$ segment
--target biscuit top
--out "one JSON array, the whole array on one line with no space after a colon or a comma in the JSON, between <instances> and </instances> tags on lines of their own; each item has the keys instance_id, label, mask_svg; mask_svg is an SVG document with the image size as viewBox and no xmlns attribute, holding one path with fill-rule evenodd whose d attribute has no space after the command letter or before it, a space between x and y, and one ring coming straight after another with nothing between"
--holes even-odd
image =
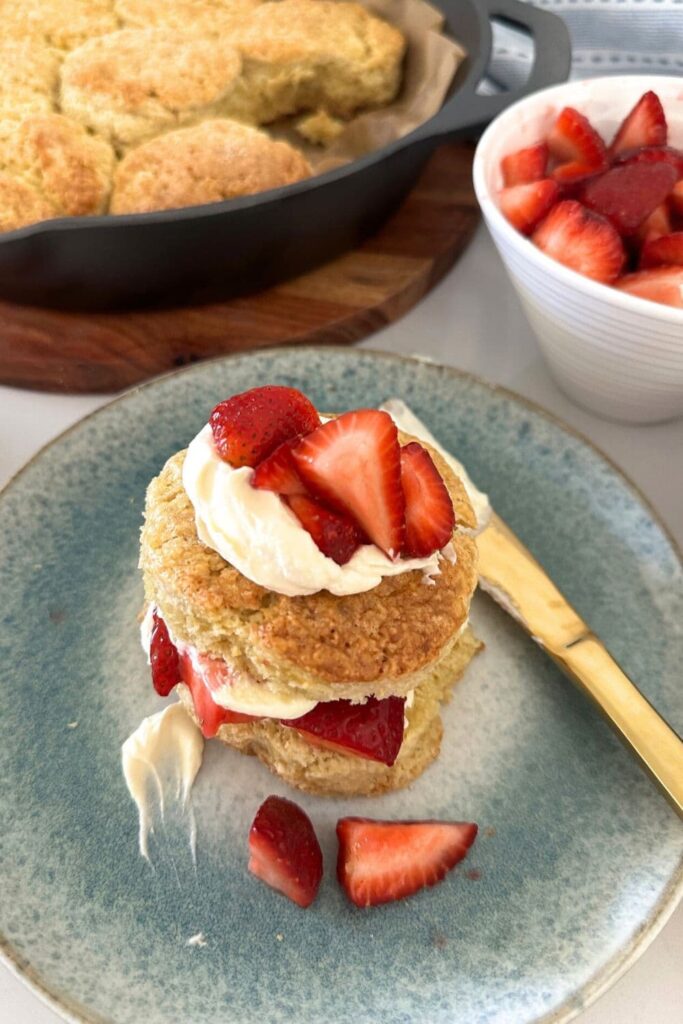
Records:
<instances>
[{"instance_id":1,"label":"biscuit top","mask_svg":"<svg viewBox=\"0 0 683 1024\"><path fill-rule=\"evenodd\" d=\"M29 113L53 111L58 84L58 76L61 57L59 52L34 39L17 39L0 37L0 65L2 72L0 79L0 118L10 118L19 119Z\"/></svg>"},{"instance_id":2,"label":"biscuit top","mask_svg":"<svg viewBox=\"0 0 683 1024\"><path fill-rule=\"evenodd\" d=\"M113 0L2 0L0 11L2 22L0 29L2 35L25 39L32 38L62 49L70 49L79 45L89 38L111 32L118 28L118 20L113 9Z\"/></svg>"},{"instance_id":3,"label":"biscuit top","mask_svg":"<svg viewBox=\"0 0 683 1024\"><path fill-rule=\"evenodd\" d=\"M261 131L227 119L215 119L193 127L172 132L150 141L128 153L117 168L110 211L117 214L175 208L219 201L292 183L308 176L311 168L303 155L286 143L275 141Z\"/></svg>"},{"instance_id":4,"label":"biscuit top","mask_svg":"<svg viewBox=\"0 0 683 1024\"><path fill-rule=\"evenodd\" d=\"M163 27L195 32L221 33L238 28L254 8L259 5L260 0L161 0L116 0L115 11L126 27Z\"/></svg>"},{"instance_id":5,"label":"biscuit top","mask_svg":"<svg viewBox=\"0 0 683 1024\"><path fill-rule=\"evenodd\" d=\"M205 113L234 86L239 77L242 62L235 49L215 36L203 37L163 28L126 29L91 40L68 55L61 70L61 104L64 112L121 144L130 144L154 133Z\"/></svg>"}]
</instances>

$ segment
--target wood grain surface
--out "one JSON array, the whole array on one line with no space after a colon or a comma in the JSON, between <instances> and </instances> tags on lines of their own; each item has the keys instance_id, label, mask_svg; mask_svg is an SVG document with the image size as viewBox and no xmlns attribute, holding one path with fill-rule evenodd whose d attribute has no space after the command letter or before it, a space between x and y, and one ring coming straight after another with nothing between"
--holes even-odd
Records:
<instances>
[{"instance_id":1,"label":"wood grain surface","mask_svg":"<svg viewBox=\"0 0 683 1024\"><path fill-rule=\"evenodd\" d=\"M263 292L220 303L161 310L103 313L62 312L0 301L0 383L22 387L71 393L116 391L188 363L233 352L281 344L306 343L354 343L399 318L423 298L453 264L469 240L478 221L478 210L471 184L472 144L443 145L432 157L410 195L379 232L354 251L304 275Z\"/></svg>"}]
</instances>

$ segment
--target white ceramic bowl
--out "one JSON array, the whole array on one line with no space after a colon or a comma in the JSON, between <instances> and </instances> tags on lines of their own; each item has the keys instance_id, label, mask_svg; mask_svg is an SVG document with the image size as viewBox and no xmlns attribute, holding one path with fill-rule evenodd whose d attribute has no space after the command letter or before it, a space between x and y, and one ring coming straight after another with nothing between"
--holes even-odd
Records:
<instances>
[{"instance_id":1,"label":"white ceramic bowl","mask_svg":"<svg viewBox=\"0 0 683 1024\"><path fill-rule=\"evenodd\" d=\"M587 278L551 259L510 225L497 206L496 194L502 186L501 157L544 138L560 108L570 105L584 113L608 142L623 118L643 92L653 88L660 97L669 122L669 143L683 148L683 78L644 76L610 76L562 84L536 93L511 106L491 123L479 141L474 160L474 186L486 223L518 293L554 378L570 398L604 417L631 422L655 422L683 415L683 310L637 298Z\"/></svg>"}]
</instances>

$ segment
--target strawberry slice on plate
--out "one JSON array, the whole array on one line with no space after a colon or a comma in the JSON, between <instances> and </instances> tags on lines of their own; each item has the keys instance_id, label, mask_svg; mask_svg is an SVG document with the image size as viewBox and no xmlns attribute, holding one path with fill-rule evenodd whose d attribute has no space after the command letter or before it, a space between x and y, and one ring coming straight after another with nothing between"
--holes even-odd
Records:
<instances>
[{"instance_id":1,"label":"strawberry slice on plate","mask_svg":"<svg viewBox=\"0 0 683 1024\"><path fill-rule=\"evenodd\" d=\"M251 482L254 488L272 491L281 495L298 495L305 494L306 490L298 474L292 455L292 449L299 443L299 436L281 444L265 459L256 466Z\"/></svg>"},{"instance_id":2,"label":"strawberry slice on plate","mask_svg":"<svg viewBox=\"0 0 683 1024\"><path fill-rule=\"evenodd\" d=\"M621 124L609 148L609 153L612 158L626 150L641 147L664 146L667 141L667 122L661 102L655 92L647 91L638 101Z\"/></svg>"},{"instance_id":3,"label":"strawberry slice on plate","mask_svg":"<svg viewBox=\"0 0 683 1024\"><path fill-rule=\"evenodd\" d=\"M558 116L548 136L547 142L551 155L561 163L572 163L594 172L604 169L608 166L607 152L603 140L584 115L572 107L565 107Z\"/></svg>"},{"instance_id":4,"label":"strawberry slice on plate","mask_svg":"<svg viewBox=\"0 0 683 1024\"><path fill-rule=\"evenodd\" d=\"M455 523L455 515L450 494L429 453L418 442L412 442L401 448L401 476L405 497L405 509L406 527L404 553L409 557L425 557L442 548L451 540Z\"/></svg>"},{"instance_id":5,"label":"strawberry slice on plate","mask_svg":"<svg viewBox=\"0 0 683 1024\"><path fill-rule=\"evenodd\" d=\"M669 163L633 163L616 166L587 184L581 192L581 201L593 211L607 217L622 235L633 234L648 216L667 199L676 181L676 171Z\"/></svg>"},{"instance_id":6,"label":"strawberry slice on plate","mask_svg":"<svg viewBox=\"0 0 683 1024\"><path fill-rule=\"evenodd\" d=\"M546 177L546 172L549 155L548 146L544 143L539 143L529 147L525 147L504 157L501 162L504 185L508 187L525 184L541 180Z\"/></svg>"},{"instance_id":7,"label":"strawberry slice on plate","mask_svg":"<svg viewBox=\"0 0 683 1024\"><path fill-rule=\"evenodd\" d=\"M310 492L335 510L352 517L370 540L391 558L396 558L402 550L405 532L403 490L401 484L400 452L396 425L386 412L370 409L362 409L345 413L319 427L301 440L292 452L298 472Z\"/></svg>"},{"instance_id":8,"label":"strawberry slice on plate","mask_svg":"<svg viewBox=\"0 0 683 1024\"><path fill-rule=\"evenodd\" d=\"M526 184L521 184L503 189L498 196L500 208L508 220L516 229L525 234L529 234L550 209L555 201L559 198L560 192L558 185L550 179L546 179Z\"/></svg>"},{"instance_id":9,"label":"strawberry slice on plate","mask_svg":"<svg viewBox=\"0 0 683 1024\"><path fill-rule=\"evenodd\" d=\"M617 281L615 287L637 297L683 309L683 267L663 266L630 274Z\"/></svg>"},{"instance_id":10,"label":"strawberry slice on plate","mask_svg":"<svg viewBox=\"0 0 683 1024\"><path fill-rule=\"evenodd\" d=\"M248 870L268 885L286 896L301 907L308 907L316 897L322 877L323 867L322 852L310 819L300 807L292 801L278 796L270 796L261 805L253 821L249 835L249 853Z\"/></svg>"},{"instance_id":11,"label":"strawberry slice on plate","mask_svg":"<svg viewBox=\"0 0 683 1024\"><path fill-rule=\"evenodd\" d=\"M295 729L304 735L309 742L346 754L351 754L392 766L397 758L403 739L405 698L391 697L380 700L371 697L363 704L354 704L348 700L341 700L318 703L311 711L297 719L281 720L281 724Z\"/></svg>"},{"instance_id":12,"label":"strawberry slice on plate","mask_svg":"<svg viewBox=\"0 0 683 1024\"><path fill-rule=\"evenodd\" d=\"M609 221L587 209L575 200L564 200L555 206L534 232L532 239L538 247L550 257L570 268L597 281L610 284L618 277L625 259L625 252L621 239Z\"/></svg>"},{"instance_id":13,"label":"strawberry slice on plate","mask_svg":"<svg viewBox=\"0 0 683 1024\"><path fill-rule=\"evenodd\" d=\"M683 266L683 231L679 231L646 240L641 251L640 265L643 269L660 265Z\"/></svg>"},{"instance_id":14,"label":"strawberry slice on plate","mask_svg":"<svg viewBox=\"0 0 683 1024\"><path fill-rule=\"evenodd\" d=\"M330 510L314 499L302 494L290 494L287 503L302 525L312 537L318 548L327 556L333 559L337 564L342 565L349 561L355 552L367 539L354 520L343 514Z\"/></svg>"},{"instance_id":15,"label":"strawberry slice on plate","mask_svg":"<svg viewBox=\"0 0 683 1024\"><path fill-rule=\"evenodd\" d=\"M336 830L339 844L337 867L338 879L350 900L358 906L365 907L398 900L439 882L466 856L476 837L478 828L475 823L431 821L381 821L357 817L346 817L338 821Z\"/></svg>"},{"instance_id":16,"label":"strawberry slice on plate","mask_svg":"<svg viewBox=\"0 0 683 1024\"><path fill-rule=\"evenodd\" d=\"M255 388L227 399L215 407L209 418L215 445L220 457L235 467L255 466L266 458L283 442L298 435L307 433L319 426L320 420L316 410L308 398L295 388L269 385Z\"/></svg>"}]
</instances>

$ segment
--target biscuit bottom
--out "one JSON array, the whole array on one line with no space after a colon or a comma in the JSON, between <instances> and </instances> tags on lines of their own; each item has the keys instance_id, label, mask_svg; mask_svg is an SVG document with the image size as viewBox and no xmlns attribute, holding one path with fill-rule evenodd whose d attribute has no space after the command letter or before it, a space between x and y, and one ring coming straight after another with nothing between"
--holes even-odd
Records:
<instances>
[{"instance_id":1,"label":"biscuit bottom","mask_svg":"<svg viewBox=\"0 0 683 1024\"><path fill-rule=\"evenodd\" d=\"M404 787L418 777L439 754L443 729L440 714L441 704L450 700L452 686L463 674L472 658L482 649L483 645L468 627L449 653L446 663L440 662L438 666L415 691L413 705L406 709L408 724L397 760L392 767L351 754L345 754L313 745L292 728L283 726L271 718L242 724L226 724L220 727L216 737L243 753L256 756L274 773L296 788L320 795L375 795ZM178 693L188 712L197 723L191 696L187 686L178 686Z\"/></svg>"}]
</instances>

